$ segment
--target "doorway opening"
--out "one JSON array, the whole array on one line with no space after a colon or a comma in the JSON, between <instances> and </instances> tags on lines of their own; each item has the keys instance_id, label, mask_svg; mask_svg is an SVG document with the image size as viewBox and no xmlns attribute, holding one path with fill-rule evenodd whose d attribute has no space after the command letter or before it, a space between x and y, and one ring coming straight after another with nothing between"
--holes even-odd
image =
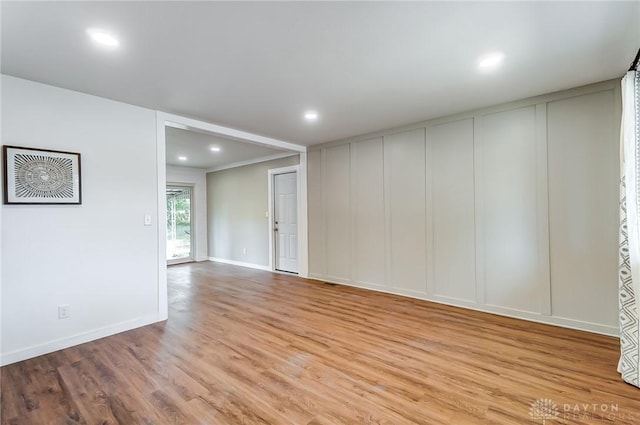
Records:
<instances>
[{"instance_id":1,"label":"doorway opening","mask_svg":"<svg viewBox=\"0 0 640 425\"><path fill-rule=\"evenodd\" d=\"M168 225L167 195L166 191L167 183L167 155L171 154L167 145L167 129L181 129L208 135L219 136L244 143L263 146L270 146L280 150L299 154L300 160L300 165L296 167L298 179L298 211L298 253L299 275L306 278L308 274L307 219L307 167L307 147L235 129L163 112L156 111L157 180L158 218L157 222L158 242L157 260L158 268L158 320L166 320L168 316L167 259ZM273 271L273 232L271 228L273 221L269 218L269 243L270 249L269 269ZM198 258L193 247L195 237L191 237L191 260ZM232 164L236 166L247 165L247 162L239 161ZM272 203L271 196L268 203ZM273 206L269 205L270 212ZM193 231L191 235L196 236Z\"/></svg>"},{"instance_id":2,"label":"doorway opening","mask_svg":"<svg viewBox=\"0 0 640 425\"><path fill-rule=\"evenodd\" d=\"M167 213L166 232L166 256L167 264L175 264L193 261L194 259L193 215L192 211L193 201L193 188L189 186L183 186L167 185L166 190L166 198L167 202L166 209Z\"/></svg>"}]
</instances>

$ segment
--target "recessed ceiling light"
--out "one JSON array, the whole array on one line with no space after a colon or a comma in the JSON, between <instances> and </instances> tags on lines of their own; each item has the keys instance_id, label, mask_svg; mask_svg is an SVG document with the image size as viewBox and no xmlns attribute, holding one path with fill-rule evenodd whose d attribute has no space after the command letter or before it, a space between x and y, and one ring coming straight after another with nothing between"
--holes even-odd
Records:
<instances>
[{"instance_id":1,"label":"recessed ceiling light","mask_svg":"<svg viewBox=\"0 0 640 425\"><path fill-rule=\"evenodd\" d=\"M185 161L187 160L187 157L185 156L180 156L179 155L178 160Z\"/></svg>"},{"instance_id":2,"label":"recessed ceiling light","mask_svg":"<svg viewBox=\"0 0 640 425\"><path fill-rule=\"evenodd\" d=\"M112 47L118 47L119 43L118 39L114 37L114 36L103 30L98 29L94 28L91 28L86 31L89 35L95 42L105 46Z\"/></svg>"},{"instance_id":3,"label":"recessed ceiling light","mask_svg":"<svg viewBox=\"0 0 640 425\"><path fill-rule=\"evenodd\" d=\"M211 147L210 150L214 152L219 152L221 149L219 147L213 146L215 147Z\"/></svg>"},{"instance_id":4,"label":"recessed ceiling light","mask_svg":"<svg viewBox=\"0 0 640 425\"><path fill-rule=\"evenodd\" d=\"M305 120L310 121L315 121L317 120L319 116L317 112L315 111L306 111L304 114L304 116Z\"/></svg>"},{"instance_id":5,"label":"recessed ceiling light","mask_svg":"<svg viewBox=\"0 0 640 425\"><path fill-rule=\"evenodd\" d=\"M483 56L479 58L478 63L478 68L482 70L488 70L497 68L503 61L505 56L502 52L494 52Z\"/></svg>"}]
</instances>

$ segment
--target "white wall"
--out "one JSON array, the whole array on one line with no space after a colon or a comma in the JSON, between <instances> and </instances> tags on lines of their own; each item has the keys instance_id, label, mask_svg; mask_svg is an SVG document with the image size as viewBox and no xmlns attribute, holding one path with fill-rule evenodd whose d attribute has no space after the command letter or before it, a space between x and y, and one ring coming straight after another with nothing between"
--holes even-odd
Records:
<instances>
[{"instance_id":1,"label":"white wall","mask_svg":"<svg viewBox=\"0 0 640 425\"><path fill-rule=\"evenodd\" d=\"M484 269L484 295L486 304L522 311L539 313L538 263L537 246L538 241L537 218L539 213L537 201L536 120L535 105L483 115L479 118L482 128L479 143L482 154L476 176L483 183L480 194L483 198L479 211L483 228L482 249Z\"/></svg>"},{"instance_id":2,"label":"white wall","mask_svg":"<svg viewBox=\"0 0 640 425\"><path fill-rule=\"evenodd\" d=\"M379 286L384 284L385 262L385 221L383 195L384 186L383 159L383 145L381 138L351 144L351 187L353 198L359 201L353 204L352 237L352 268L353 278L357 283Z\"/></svg>"},{"instance_id":3,"label":"white wall","mask_svg":"<svg viewBox=\"0 0 640 425\"><path fill-rule=\"evenodd\" d=\"M430 277L428 281L433 283L433 293L438 296L470 302L475 301L475 253L474 176L473 119L464 119L459 121L428 127L427 138L432 142L427 145L428 186L432 192L426 196L439 201L428 204L427 215L433 217L429 231L433 236L431 250L433 254L433 263L426 266ZM454 263L450 258L457 258Z\"/></svg>"},{"instance_id":4,"label":"white wall","mask_svg":"<svg viewBox=\"0 0 640 425\"><path fill-rule=\"evenodd\" d=\"M619 96L618 81L612 81L547 95L312 148L308 155L310 277L538 321L614 335L618 333L617 312L617 284Z\"/></svg>"},{"instance_id":5,"label":"white wall","mask_svg":"<svg viewBox=\"0 0 640 425\"><path fill-rule=\"evenodd\" d=\"M567 283L552 286L552 309L555 315L583 321L592 321L617 326L619 316L610 308L618 303L617 291L612 291L611 275L618 270L618 239L611 236L617 234L619 217L617 207L619 200L618 192L611 189L618 187L619 175L613 173L619 167L619 151L616 143L611 143L611 128L619 128L620 118L615 112L616 94L610 90L589 95L554 101L548 104L549 167L549 223L551 230L551 280Z\"/></svg>"},{"instance_id":6,"label":"white wall","mask_svg":"<svg viewBox=\"0 0 640 425\"><path fill-rule=\"evenodd\" d=\"M350 252L351 230L350 201L350 186L345 183L349 181L349 145L342 145L326 150L324 165L326 169L325 178L325 185L332 190L326 191L325 200L326 204L325 215L327 246L334 248L326 251L326 264L327 276L339 280L348 279L351 273L351 257Z\"/></svg>"},{"instance_id":7,"label":"white wall","mask_svg":"<svg viewBox=\"0 0 640 425\"><path fill-rule=\"evenodd\" d=\"M156 122L154 111L7 76L2 76L2 144L46 148L78 152L82 154L82 205L64 206L36 206L2 205L2 362L6 364L153 322L158 319L158 239L156 221L158 216L157 195ZM57 307L61 304L71 304L71 318L57 320ZM153 226L143 226L144 214L152 214Z\"/></svg>"},{"instance_id":8,"label":"white wall","mask_svg":"<svg viewBox=\"0 0 640 425\"><path fill-rule=\"evenodd\" d=\"M195 247L194 259L197 261L203 261L208 260L207 211L206 170L184 167L166 166L166 178L167 184L181 184L193 186L193 206L194 214L193 221L195 237L194 243Z\"/></svg>"},{"instance_id":9,"label":"white wall","mask_svg":"<svg viewBox=\"0 0 640 425\"><path fill-rule=\"evenodd\" d=\"M294 155L289 157L213 172L207 173L207 203L209 246L209 258L264 269L269 269L269 220L265 213L269 211L268 194L268 170L299 164L300 156Z\"/></svg>"}]
</instances>

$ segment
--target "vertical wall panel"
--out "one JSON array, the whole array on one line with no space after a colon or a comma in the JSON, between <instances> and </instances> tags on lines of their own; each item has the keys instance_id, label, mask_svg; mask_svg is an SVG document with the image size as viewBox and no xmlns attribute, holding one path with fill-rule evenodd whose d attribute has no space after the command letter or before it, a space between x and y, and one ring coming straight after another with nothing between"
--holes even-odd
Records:
<instances>
[{"instance_id":1,"label":"vertical wall panel","mask_svg":"<svg viewBox=\"0 0 640 425\"><path fill-rule=\"evenodd\" d=\"M617 123L614 117L614 91L610 90L552 102L548 104L550 241L552 293L552 311L554 315L579 320L618 326L617 284L618 210L617 196L619 173Z\"/></svg>"},{"instance_id":2,"label":"vertical wall panel","mask_svg":"<svg viewBox=\"0 0 640 425\"><path fill-rule=\"evenodd\" d=\"M324 210L322 194L324 189L322 183L322 174L321 151L312 151L307 153L307 180L308 188L307 192L308 200L308 243L309 275L321 276L325 274L324 264L325 260L324 235Z\"/></svg>"},{"instance_id":3,"label":"vertical wall panel","mask_svg":"<svg viewBox=\"0 0 640 425\"><path fill-rule=\"evenodd\" d=\"M425 186L425 128L386 136L384 140L384 155L386 176L389 193L387 199L389 209L390 243L390 265L388 285L401 290L418 293L426 293L426 239Z\"/></svg>"},{"instance_id":4,"label":"vertical wall panel","mask_svg":"<svg viewBox=\"0 0 640 425\"><path fill-rule=\"evenodd\" d=\"M383 143L381 138L372 140L355 143L351 144L353 187L353 221L355 230L354 235L354 279L358 284L382 286L385 282L385 235L384 202Z\"/></svg>"},{"instance_id":5,"label":"vertical wall panel","mask_svg":"<svg viewBox=\"0 0 640 425\"><path fill-rule=\"evenodd\" d=\"M538 215L537 213L538 225L538 282L540 290L539 299L540 313L544 315L551 315L551 290L549 256L549 239L548 178L547 125L547 104L536 104L536 143L537 155L536 159L537 173L537 201Z\"/></svg>"},{"instance_id":6,"label":"vertical wall panel","mask_svg":"<svg viewBox=\"0 0 640 425\"><path fill-rule=\"evenodd\" d=\"M540 312L540 287L538 279L537 197L536 134L536 115L535 106L531 106L482 116L482 167L480 174L483 190L482 214L484 230L483 252L485 270L484 277L486 303L507 308L531 312Z\"/></svg>"},{"instance_id":7,"label":"vertical wall panel","mask_svg":"<svg viewBox=\"0 0 640 425\"><path fill-rule=\"evenodd\" d=\"M427 128L427 150L432 177L433 245L433 274L435 295L449 297L469 301L475 301L475 256L474 193L473 120L469 119Z\"/></svg>"},{"instance_id":8,"label":"vertical wall panel","mask_svg":"<svg viewBox=\"0 0 640 425\"><path fill-rule=\"evenodd\" d=\"M326 225L326 272L329 277L348 281L351 277L351 219L350 168L350 145L345 145L326 148L324 168Z\"/></svg>"}]
</instances>

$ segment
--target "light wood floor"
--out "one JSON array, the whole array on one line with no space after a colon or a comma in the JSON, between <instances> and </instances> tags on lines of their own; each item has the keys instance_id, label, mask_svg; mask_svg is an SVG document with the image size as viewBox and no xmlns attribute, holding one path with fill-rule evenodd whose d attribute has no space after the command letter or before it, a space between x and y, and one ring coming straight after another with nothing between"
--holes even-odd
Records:
<instances>
[{"instance_id":1,"label":"light wood floor","mask_svg":"<svg viewBox=\"0 0 640 425\"><path fill-rule=\"evenodd\" d=\"M640 424L640 390L622 382L616 372L618 339L490 315L406 298L208 262L169 267L170 317L166 323L149 326L2 368L2 424L294 424L317 425L350 424L542 424L542 417L531 418L530 405L538 399L549 399L557 405L559 416L545 420L547 424Z\"/></svg>"}]
</instances>

